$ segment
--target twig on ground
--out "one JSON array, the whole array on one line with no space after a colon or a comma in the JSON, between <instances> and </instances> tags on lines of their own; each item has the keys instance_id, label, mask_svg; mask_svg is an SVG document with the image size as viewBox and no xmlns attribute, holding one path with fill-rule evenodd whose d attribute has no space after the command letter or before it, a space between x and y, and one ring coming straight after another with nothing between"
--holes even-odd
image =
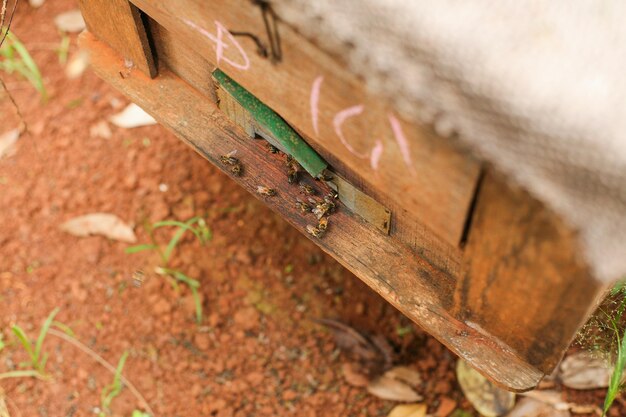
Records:
<instances>
[{"instance_id":1,"label":"twig on ground","mask_svg":"<svg viewBox=\"0 0 626 417\"><path fill-rule=\"evenodd\" d=\"M114 375L116 372L116 368L95 352L84 344L60 331L51 328L48 333L57 337L71 344L89 356ZM127 386L129 390L143 405L146 410L152 417L156 417L156 415L146 400L131 382L122 375L120 379Z\"/></svg>"}]
</instances>

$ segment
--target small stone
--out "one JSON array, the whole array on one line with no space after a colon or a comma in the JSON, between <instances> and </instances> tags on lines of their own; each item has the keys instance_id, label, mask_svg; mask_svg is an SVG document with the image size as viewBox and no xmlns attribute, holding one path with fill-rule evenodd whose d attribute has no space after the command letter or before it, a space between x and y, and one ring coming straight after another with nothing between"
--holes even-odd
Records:
<instances>
[{"instance_id":1,"label":"small stone","mask_svg":"<svg viewBox=\"0 0 626 417\"><path fill-rule=\"evenodd\" d=\"M234 322L237 326L241 326L245 330L253 330L257 328L259 324L259 312L253 307L246 307L236 312L233 318Z\"/></svg>"},{"instance_id":2,"label":"small stone","mask_svg":"<svg viewBox=\"0 0 626 417\"><path fill-rule=\"evenodd\" d=\"M197 333L194 338L194 343L199 349L203 350L207 350L210 348L211 340L209 334L205 333Z\"/></svg>"}]
</instances>

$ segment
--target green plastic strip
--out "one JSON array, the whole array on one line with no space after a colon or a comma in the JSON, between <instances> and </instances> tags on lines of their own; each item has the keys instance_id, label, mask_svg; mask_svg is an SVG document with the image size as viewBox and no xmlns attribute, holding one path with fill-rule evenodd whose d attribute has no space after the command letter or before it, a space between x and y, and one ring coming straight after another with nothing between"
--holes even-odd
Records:
<instances>
[{"instance_id":1,"label":"green plastic strip","mask_svg":"<svg viewBox=\"0 0 626 417\"><path fill-rule=\"evenodd\" d=\"M272 136L277 142L281 144L284 151L294 157L303 168L311 175L316 178L327 168L327 163L275 112L240 85L233 80L220 70L218 69L213 72L213 76L219 83L243 108L249 112L252 117L260 127Z\"/></svg>"}]
</instances>

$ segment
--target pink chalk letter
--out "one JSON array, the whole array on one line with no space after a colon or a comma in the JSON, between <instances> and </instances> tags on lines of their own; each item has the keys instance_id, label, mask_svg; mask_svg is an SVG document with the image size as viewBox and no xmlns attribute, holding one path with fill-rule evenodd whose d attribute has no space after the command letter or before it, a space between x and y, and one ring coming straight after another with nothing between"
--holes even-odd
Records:
<instances>
[{"instance_id":1,"label":"pink chalk letter","mask_svg":"<svg viewBox=\"0 0 626 417\"><path fill-rule=\"evenodd\" d=\"M370 164L373 170L377 171L379 167L380 158L381 158L383 151L383 145L381 141L376 139L376 143L370 154Z\"/></svg>"},{"instance_id":2,"label":"pink chalk letter","mask_svg":"<svg viewBox=\"0 0 626 417\"><path fill-rule=\"evenodd\" d=\"M214 45L216 52L216 59L218 66L222 60L223 61L240 70L248 70L250 66L250 62L248 57L244 50L239 43L223 24L218 21L214 21L217 29L217 37L188 19L182 20L190 27L204 36L214 43ZM230 46L223 40L225 33L228 40L237 50L243 59L243 63L238 63L224 56L224 50Z\"/></svg>"},{"instance_id":3,"label":"pink chalk letter","mask_svg":"<svg viewBox=\"0 0 626 417\"><path fill-rule=\"evenodd\" d=\"M366 159L368 155L361 153L354 149L351 145L346 139L342 131L342 125L348 118L356 116L362 113L364 109L364 105L355 105L357 106L350 107L339 112L334 116L333 123L334 129L337 135L342 143L351 153L360 158Z\"/></svg>"},{"instance_id":4,"label":"pink chalk letter","mask_svg":"<svg viewBox=\"0 0 626 417\"><path fill-rule=\"evenodd\" d=\"M415 169L413 164L409 146L408 142L402 128L400 121L390 112L388 116L390 122L395 139L399 146L405 164L409 170L412 175L416 175Z\"/></svg>"},{"instance_id":5,"label":"pink chalk letter","mask_svg":"<svg viewBox=\"0 0 626 417\"><path fill-rule=\"evenodd\" d=\"M319 103L321 88L322 84L324 80L324 77L320 75L314 80L310 97L310 106L311 110L312 122L315 134L319 136Z\"/></svg>"}]
</instances>

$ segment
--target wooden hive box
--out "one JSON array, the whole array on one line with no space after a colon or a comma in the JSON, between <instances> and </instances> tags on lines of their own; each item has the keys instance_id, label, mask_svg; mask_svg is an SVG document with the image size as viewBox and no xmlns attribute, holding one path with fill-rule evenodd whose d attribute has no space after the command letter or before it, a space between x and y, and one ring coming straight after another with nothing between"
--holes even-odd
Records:
<instances>
[{"instance_id":1,"label":"wooden hive box","mask_svg":"<svg viewBox=\"0 0 626 417\"><path fill-rule=\"evenodd\" d=\"M393 111L393 104L369 93L360 80L347 70L341 58L327 54L279 20L270 10L246 0L79 0L89 31L82 35L82 46L90 52L94 70L236 181L259 198L414 321L489 378L514 391L532 390L545 374L550 374L606 288L594 280L581 257L574 233L553 214L523 191L508 185L499 175L441 139L428 127L405 121ZM313 214L301 212L302 203L312 204L297 184L289 184L284 153L291 154L302 166L298 180L319 190L314 203L321 203L323 194L338 193L337 211L330 215L328 229L322 238L311 235L318 222ZM234 151L242 172L222 160ZM274 196L259 195L260 185L276 191ZM268 152L266 140L285 153Z\"/></svg>"}]
</instances>

